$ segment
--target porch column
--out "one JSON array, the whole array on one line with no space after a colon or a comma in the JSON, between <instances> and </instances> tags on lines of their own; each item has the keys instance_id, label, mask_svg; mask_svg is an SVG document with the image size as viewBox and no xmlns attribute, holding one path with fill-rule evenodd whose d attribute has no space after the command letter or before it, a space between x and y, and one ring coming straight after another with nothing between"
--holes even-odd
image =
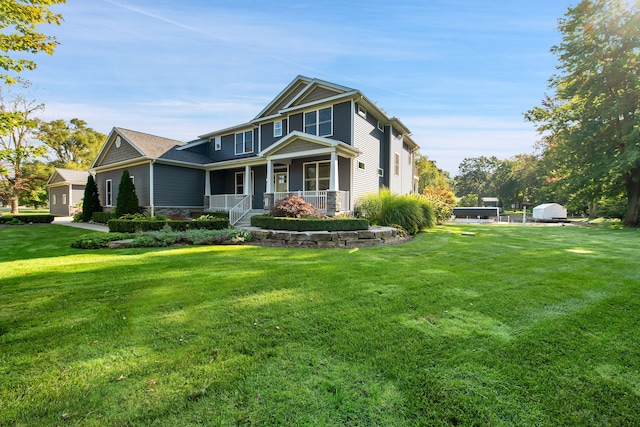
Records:
<instances>
[{"instance_id":1,"label":"porch column","mask_svg":"<svg viewBox=\"0 0 640 427\"><path fill-rule=\"evenodd\" d=\"M251 193L251 168L249 165L245 166L245 171L244 176L245 174L244 191L244 195L250 195Z\"/></svg>"},{"instance_id":2,"label":"porch column","mask_svg":"<svg viewBox=\"0 0 640 427\"><path fill-rule=\"evenodd\" d=\"M339 187L338 161L338 156L336 151L331 152L330 171L330 176L329 191L338 191Z\"/></svg>"},{"instance_id":3,"label":"porch column","mask_svg":"<svg viewBox=\"0 0 640 427\"><path fill-rule=\"evenodd\" d=\"M273 165L273 161L271 160L267 160L267 176L266 189L266 193L273 193L274 170Z\"/></svg>"},{"instance_id":4,"label":"porch column","mask_svg":"<svg viewBox=\"0 0 640 427\"><path fill-rule=\"evenodd\" d=\"M211 194L211 189L210 172L211 171L207 170L205 172L205 196L210 196Z\"/></svg>"}]
</instances>

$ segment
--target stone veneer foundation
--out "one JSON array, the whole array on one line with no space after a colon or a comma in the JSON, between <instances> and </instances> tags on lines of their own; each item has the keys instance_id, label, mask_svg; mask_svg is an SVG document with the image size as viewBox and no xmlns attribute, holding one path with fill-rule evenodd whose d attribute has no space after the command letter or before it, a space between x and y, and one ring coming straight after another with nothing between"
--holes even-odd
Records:
<instances>
[{"instance_id":1,"label":"stone veneer foundation","mask_svg":"<svg viewBox=\"0 0 640 427\"><path fill-rule=\"evenodd\" d=\"M256 227L243 227L241 228L252 233L253 241L266 245L298 247L321 248L344 248L365 247L404 242L406 238L398 236L397 229L390 227L371 227L367 230L349 231L337 231L333 232L325 231L308 231L302 232L278 230L269 230Z\"/></svg>"}]
</instances>

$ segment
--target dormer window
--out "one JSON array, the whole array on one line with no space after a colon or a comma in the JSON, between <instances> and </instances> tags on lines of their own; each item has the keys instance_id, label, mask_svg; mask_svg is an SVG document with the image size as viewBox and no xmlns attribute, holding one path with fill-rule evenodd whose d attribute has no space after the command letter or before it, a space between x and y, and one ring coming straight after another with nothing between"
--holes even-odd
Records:
<instances>
[{"instance_id":1,"label":"dormer window","mask_svg":"<svg viewBox=\"0 0 640 427\"><path fill-rule=\"evenodd\" d=\"M275 122L274 123L274 137L281 137L283 133L283 125L282 121L277 121Z\"/></svg>"}]
</instances>

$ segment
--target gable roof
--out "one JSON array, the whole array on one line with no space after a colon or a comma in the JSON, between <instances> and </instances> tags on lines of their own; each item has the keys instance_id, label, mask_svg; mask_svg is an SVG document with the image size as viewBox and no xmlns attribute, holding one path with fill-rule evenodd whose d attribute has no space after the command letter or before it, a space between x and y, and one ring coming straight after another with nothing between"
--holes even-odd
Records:
<instances>
[{"instance_id":1,"label":"gable roof","mask_svg":"<svg viewBox=\"0 0 640 427\"><path fill-rule=\"evenodd\" d=\"M338 96L352 92L357 92L355 89L329 82L321 79L311 78L299 75L264 108L252 121L258 121L279 114L281 110L285 110L292 107L308 103L320 99L325 99L334 96ZM313 97L313 92L317 92L315 97Z\"/></svg>"},{"instance_id":2,"label":"gable roof","mask_svg":"<svg viewBox=\"0 0 640 427\"><path fill-rule=\"evenodd\" d=\"M47 182L47 186L56 183L65 183L86 184L89 172L85 170L76 170L61 168L55 168L54 171Z\"/></svg>"},{"instance_id":3,"label":"gable roof","mask_svg":"<svg viewBox=\"0 0 640 427\"><path fill-rule=\"evenodd\" d=\"M346 157L353 157L361 153L359 150L341 141L313 135L298 131L295 131L288 134L274 144L259 153L259 157L286 158L300 156L300 151L296 150L290 153L286 152L286 147L294 144L299 141L304 141L308 143L307 148L310 149L310 153L315 155L324 152L336 151Z\"/></svg>"},{"instance_id":4,"label":"gable roof","mask_svg":"<svg viewBox=\"0 0 640 427\"><path fill-rule=\"evenodd\" d=\"M180 141L136 131L115 127L111 131L92 166L94 168L101 164L118 137L119 137L130 146L134 153L138 153L138 158L154 160L158 159L199 164L205 164L211 160L199 154L186 151L177 152L176 149L186 144Z\"/></svg>"}]
</instances>

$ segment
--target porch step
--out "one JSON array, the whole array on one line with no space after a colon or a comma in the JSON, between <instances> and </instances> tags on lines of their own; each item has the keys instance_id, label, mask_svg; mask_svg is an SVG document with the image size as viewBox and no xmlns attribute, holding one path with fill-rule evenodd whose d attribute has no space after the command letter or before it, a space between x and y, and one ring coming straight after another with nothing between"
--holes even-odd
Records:
<instances>
[{"instance_id":1,"label":"porch step","mask_svg":"<svg viewBox=\"0 0 640 427\"><path fill-rule=\"evenodd\" d=\"M235 226L237 228L245 227L250 226L250 218L255 215L263 214L264 212L263 210L253 209L246 214Z\"/></svg>"}]
</instances>

